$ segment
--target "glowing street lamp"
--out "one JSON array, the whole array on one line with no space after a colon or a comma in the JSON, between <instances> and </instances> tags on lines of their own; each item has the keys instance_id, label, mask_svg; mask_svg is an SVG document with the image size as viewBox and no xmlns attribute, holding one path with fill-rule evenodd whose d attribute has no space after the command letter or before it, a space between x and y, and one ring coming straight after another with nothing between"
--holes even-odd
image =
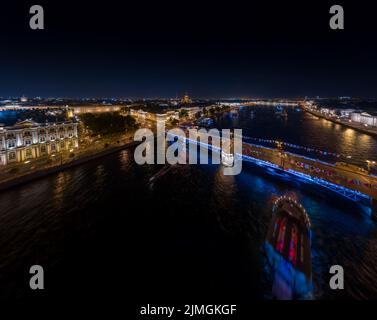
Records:
<instances>
[{"instance_id":1,"label":"glowing street lamp","mask_svg":"<svg viewBox=\"0 0 377 320\"><path fill-rule=\"evenodd\" d=\"M370 171L371 167L375 165L376 163L376 161L366 160L368 168L368 171Z\"/></svg>"}]
</instances>

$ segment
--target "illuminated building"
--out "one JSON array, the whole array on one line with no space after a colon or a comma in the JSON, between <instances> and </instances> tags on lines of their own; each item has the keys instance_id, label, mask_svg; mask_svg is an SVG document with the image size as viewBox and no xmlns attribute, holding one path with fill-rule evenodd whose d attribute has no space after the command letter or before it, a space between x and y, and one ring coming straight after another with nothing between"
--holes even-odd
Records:
<instances>
[{"instance_id":1,"label":"illuminated building","mask_svg":"<svg viewBox=\"0 0 377 320\"><path fill-rule=\"evenodd\" d=\"M328 108L324 107L321 107L320 110L321 113L329 115L335 115L337 110L335 109Z\"/></svg>"},{"instance_id":2,"label":"illuminated building","mask_svg":"<svg viewBox=\"0 0 377 320\"><path fill-rule=\"evenodd\" d=\"M191 98L187 95L189 94L185 94L184 98L182 99L182 103L185 104L191 104L192 102Z\"/></svg>"},{"instance_id":3,"label":"illuminated building","mask_svg":"<svg viewBox=\"0 0 377 320\"><path fill-rule=\"evenodd\" d=\"M351 121L359 123L370 126L377 127L377 115L375 114L364 112L355 112L351 114Z\"/></svg>"},{"instance_id":4,"label":"illuminated building","mask_svg":"<svg viewBox=\"0 0 377 320\"><path fill-rule=\"evenodd\" d=\"M130 115L139 121L147 120L154 121L161 121L174 120L179 120L179 112L177 111L167 111L166 113L160 114L149 112L144 111L142 110L138 110L130 109Z\"/></svg>"},{"instance_id":5,"label":"illuminated building","mask_svg":"<svg viewBox=\"0 0 377 320\"><path fill-rule=\"evenodd\" d=\"M350 118L352 113L355 112L355 109L341 109L340 112L341 117Z\"/></svg>"},{"instance_id":6,"label":"illuminated building","mask_svg":"<svg viewBox=\"0 0 377 320\"><path fill-rule=\"evenodd\" d=\"M66 114L68 119L72 119L74 116L74 111L73 109L68 107L68 104L66 107Z\"/></svg>"},{"instance_id":7,"label":"illuminated building","mask_svg":"<svg viewBox=\"0 0 377 320\"><path fill-rule=\"evenodd\" d=\"M11 127L0 127L0 165L6 165L11 163L27 161L28 160L48 155L78 147L78 132L77 128L78 124L73 122L48 124L39 124L29 120L19 122Z\"/></svg>"},{"instance_id":8,"label":"illuminated building","mask_svg":"<svg viewBox=\"0 0 377 320\"><path fill-rule=\"evenodd\" d=\"M73 112L76 116L77 115L88 113L95 113L114 112L118 112L121 110L121 106L115 105L110 105L102 106L98 105L96 106L92 106L88 105L90 106L79 106L71 107L72 110L73 108Z\"/></svg>"},{"instance_id":9,"label":"illuminated building","mask_svg":"<svg viewBox=\"0 0 377 320\"><path fill-rule=\"evenodd\" d=\"M187 108L181 108L178 110L182 111L180 110L184 110L186 111L189 118L190 118L194 117L197 112L200 112L204 109L200 107L189 107Z\"/></svg>"}]
</instances>

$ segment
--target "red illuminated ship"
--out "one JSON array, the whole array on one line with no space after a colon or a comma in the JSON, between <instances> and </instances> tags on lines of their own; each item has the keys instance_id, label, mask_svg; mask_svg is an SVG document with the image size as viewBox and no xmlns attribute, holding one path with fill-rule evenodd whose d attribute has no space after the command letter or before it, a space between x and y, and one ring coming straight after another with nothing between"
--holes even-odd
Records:
<instances>
[{"instance_id":1,"label":"red illuminated ship","mask_svg":"<svg viewBox=\"0 0 377 320\"><path fill-rule=\"evenodd\" d=\"M310 298L312 289L311 241L311 225L310 220L304 207L291 197L284 196L279 198L274 203L273 208L272 219L269 228L265 245L268 259L273 275L273 285L272 292L277 299L303 299Z\"/></svg>"}]
</instances>

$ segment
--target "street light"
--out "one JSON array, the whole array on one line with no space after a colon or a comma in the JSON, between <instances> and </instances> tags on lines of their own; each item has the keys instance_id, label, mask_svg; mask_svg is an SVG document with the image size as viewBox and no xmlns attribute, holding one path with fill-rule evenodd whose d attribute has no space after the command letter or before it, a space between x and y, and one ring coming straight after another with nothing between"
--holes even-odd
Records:
<instances>
[{"instance_id":1,"label":"street light","mask_svg":"<svg viewBox=\"0 0 377 320\"><path fill-rule=\"evenodd\" d=\"M279 141L276 141L277 147L279 152L280 160L280 166L284 168L284 159L286 156L285 152L284 154L283 146L283 142Z\"/></svg>"},{"instance_id":2,"label":"street light","mask_svg":"<svg viewBox=\"0 0 377 320\"><path fill-rule=\"evenodd\" d=\"M366 160L368 168L368 171L370 171L371 167L375 165L376 163L376 161Z\"/></svg>"}]
</instances>

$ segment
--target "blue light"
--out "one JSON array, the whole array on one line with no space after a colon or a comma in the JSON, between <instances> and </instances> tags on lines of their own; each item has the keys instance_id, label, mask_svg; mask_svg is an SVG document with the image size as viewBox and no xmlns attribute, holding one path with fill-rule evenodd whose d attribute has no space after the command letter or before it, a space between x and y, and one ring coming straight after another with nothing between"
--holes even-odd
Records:
<instances>
[{"instance_id":1,"label":"blue light","mask_svg":"<svg viewBox=\"0 0 377 320\"><path fill-rule=\"evenodd\" d=\"M347 188L342 186L325 180L320 178L313 177L307 174L297 171L290 169L285 170L279 166L273 163L246 155L240 154L235 154L238 158L257 165L263 168L272 168L279 171L290 174L310 183L313 183L322 187L328 189L341 195L352 201L357 202L361 199L369 199L371 198L367 195L358 191ZM217 147L201 142L196 141L185 137L186 142L196 144L216 152L221 152L221 148ZM299 156L309 160L320 162L327 165L333 165L322 161L316 160L307 157ZM269 173L277 175L269 170L268 170ZM247 145L258 146L254 144L249 144ZM271 148L270 148L265 149L276 150ZM167 134L173 136L175 135L169 134Z\"/></svg>"},{"instance_id":2,"label":"blue light","mask_svg":"<svg viewBox=\"0 0 377 320\"><path fill-rule=\"evenodd\" d=\"M294 268L292 264L284 259L282 255L278 252L267 242L265 244L265 248L267 255L268 261L272 270L274 278L273 290L278 299L290 299L294 298L305 299L312 299L312 294L313 288L312 279L308 279L305 274Z\"/></svg>"}]
</instances>

